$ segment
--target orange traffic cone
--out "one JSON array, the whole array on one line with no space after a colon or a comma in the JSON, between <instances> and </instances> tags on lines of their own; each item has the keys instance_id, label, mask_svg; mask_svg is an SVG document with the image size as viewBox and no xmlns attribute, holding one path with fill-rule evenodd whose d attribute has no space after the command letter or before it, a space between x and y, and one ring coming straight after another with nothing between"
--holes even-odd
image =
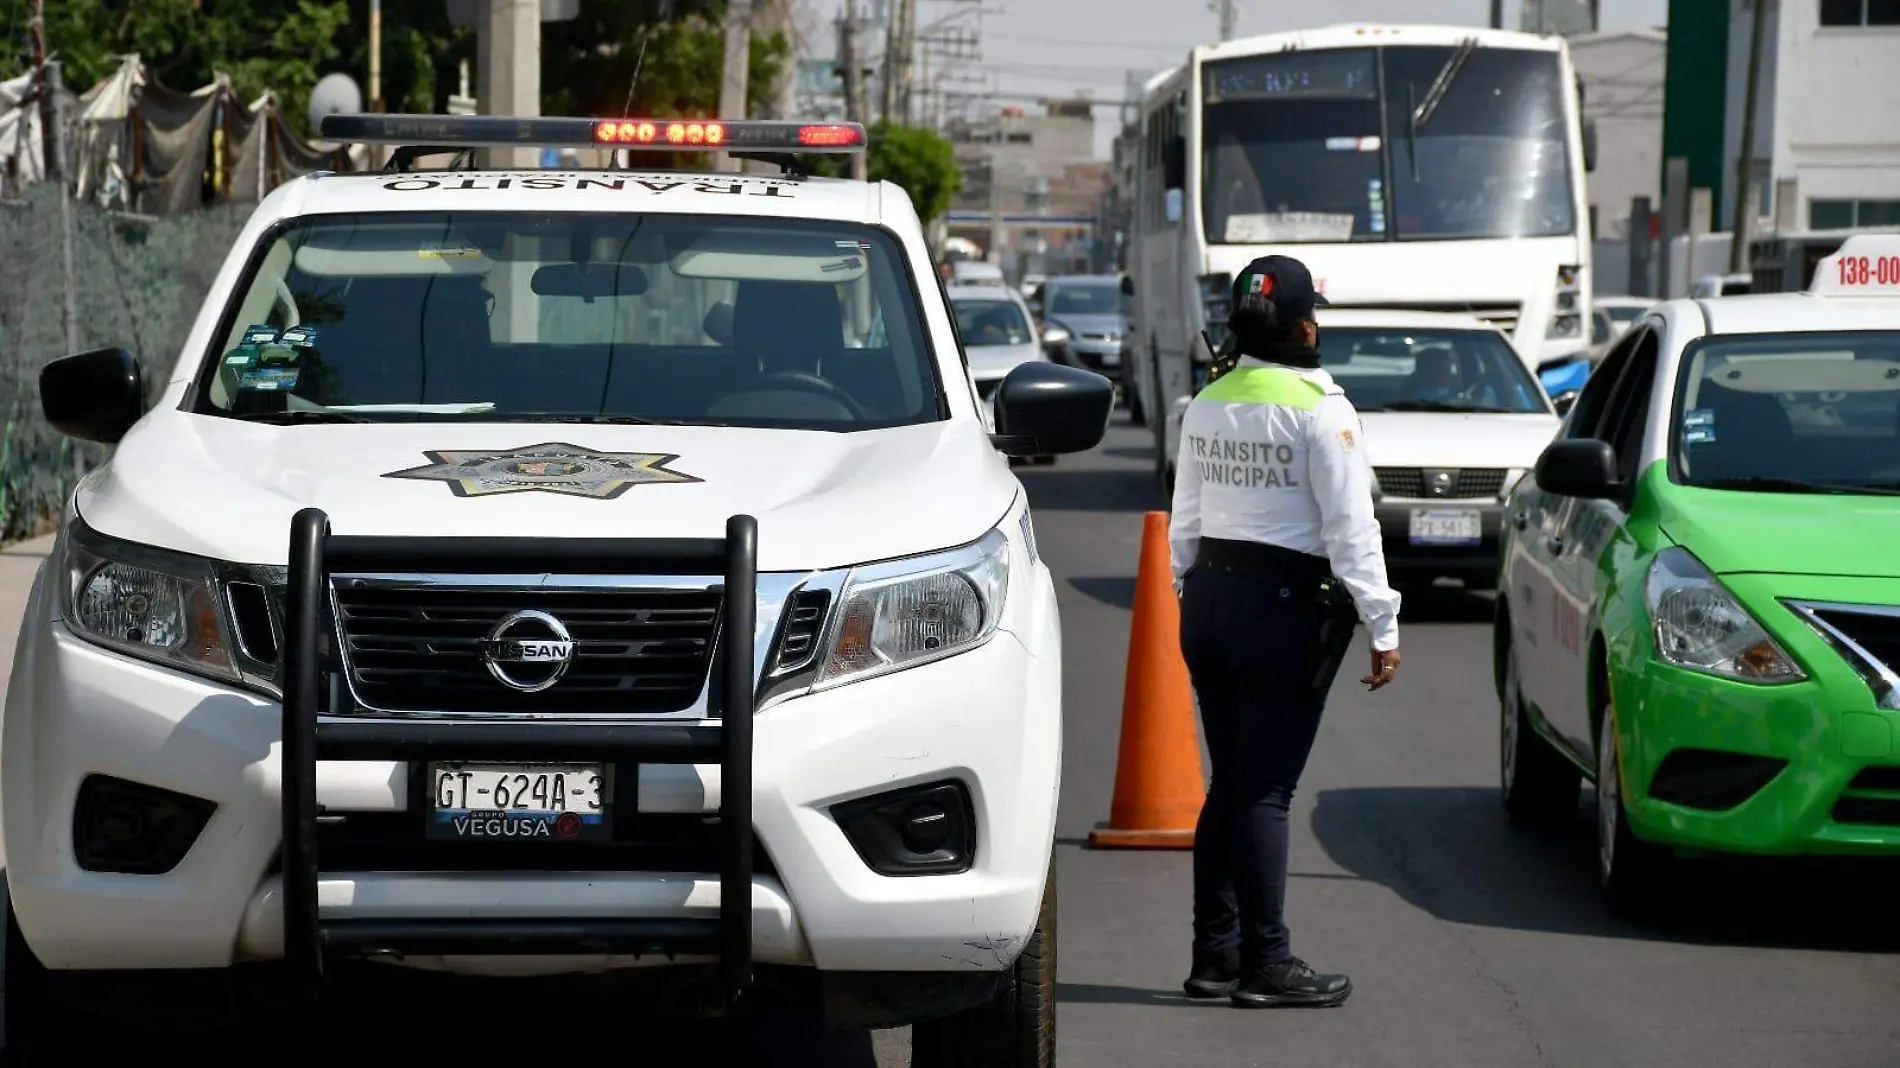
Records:
<instances>
[{"instance_id":1,"label":"orange traffic cone","mask_svg":"<svg viewBox=\"0 0 1900 1068\"><path fill-rule=\"evenodd\" d=\"M1172 588L1167 513L1146 513L1130 637L1117 770L1109 821L1092 829L1088 842L1092 848L1157 849L1191 849L1205 789L1189 676L1179 646L1180 608Z\"/></svg>"}]
</instances>

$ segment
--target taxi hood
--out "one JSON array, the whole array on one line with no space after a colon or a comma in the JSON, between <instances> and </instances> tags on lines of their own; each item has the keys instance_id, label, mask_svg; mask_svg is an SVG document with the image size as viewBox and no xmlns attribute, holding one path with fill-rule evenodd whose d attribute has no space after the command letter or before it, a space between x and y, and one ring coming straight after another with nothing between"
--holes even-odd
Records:
<instances>
[{"instance_id":1,"label":"taxi hood","mask_svg":"<svg viewBox=\"0 0 1900 1068\"><path fill-rule=\"evenodd\" d=\"M84 522L105 535L233 562L278 565L286 562L291 518L301 507L322 507L337 534L430 537L721 538L729 515L744 513L758 518L760 570L821 569L942 549L978 539L1001 519L1020 490L1005 461L974 423L959 420L849 433L720 427L463 422L273 425L167 411L146 418L120 443L110 463L84 480L76 503ZM520 488L538 481L567 491Z\"/></svg>"},{"instance_id":2,"label":"taxi hood","mask_svg":"<svg viewBox=\"0 0 1900 1068\"><path fill-rule=\"evenodd\" d=\"M1666 536L1692 553L1716 574L1753 573L1900 578L1900 558L1891 549L1900 542L1900 496L1798 494L1702 489L1670 484L1662 498L1659 523Z\"/></svg>"}]
</instances>

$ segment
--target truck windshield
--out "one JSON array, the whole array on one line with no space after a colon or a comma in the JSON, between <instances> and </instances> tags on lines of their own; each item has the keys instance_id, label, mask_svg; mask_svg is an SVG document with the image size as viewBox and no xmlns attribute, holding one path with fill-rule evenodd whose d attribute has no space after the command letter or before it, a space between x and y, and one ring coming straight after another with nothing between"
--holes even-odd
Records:
<instances>
[{"instance_id":1,"label":"truck windshield","mask_svg":"<svg viewBox=\"0 0 1900 1068\"><path fill-rule=\"evenodd\" d=\"M1203 223L1210 244L1508 238L1569 235L1577 228L1561 67L1556 52L1485 48L1396 46L1271 54L1210 63L1205 68Z\"/></svg>"},{"instance_id":2,"label":"truck windshield","mask_svg":"<svg viewBox=\"0 0 1900 1068\"><path fill-rule=\"evenodd\" d=\"M1542 414L1552 412L1544 395L1509 344L1495 332L1473 329L1417 329L1402 327L1332 327L1320 325L1321 367L1333 377L1359 412L1457 412Z\"/></svg>"},{"instance_id":3,"label":"truck windshield","mask_svg":"<svg viewBox=\"0 0 1900 1068\"><path fill-rule=\"evenodd\" d=\"M1700 344L1683 360L1672 417L1671 446L1676 481L1687 485L1755 492L1900 492L1900 331L1718 336Z\"/></svg>"},{"instance_id":4,"label":"truck windshield","mask_svg":"<svg viewBox=\"0 0 1900 1068\"><path fill-rule=\"evenodd\" d=\"M318 421L510 420L655 422L849 431L942 419L940 384L918 314L916 291L894 239L871 227L818 221L664 215L460 213L329 215L292 221L267 237L240 282L200 378L194 411L273 422Z\"/></svg>"}]
</instances>

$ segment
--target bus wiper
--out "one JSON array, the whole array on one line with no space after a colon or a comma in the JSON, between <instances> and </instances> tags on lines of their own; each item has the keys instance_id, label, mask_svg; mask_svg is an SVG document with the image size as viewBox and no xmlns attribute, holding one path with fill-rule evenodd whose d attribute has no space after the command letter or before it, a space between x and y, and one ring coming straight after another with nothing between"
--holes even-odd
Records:
<instances>
[{"instance_id":1,"label":"bus wiper","mask_svg":"<svg viewBox=\"0 0 1900 1068\"><path fill-rule=\"evenodd\" d=\"M1376 409L1364 409L1371 411L1470 413L1495 414L1510 414L1514 410L1501 407L1432 400L1396 400Z\"/></svg>"},{"instance_id":2,"label":"bus wiper","mask_svg":"<svg viewBox=\"0 0 1900 1068\"><path fill-rule=\"evenodd\" d=\"M1435 78L1424 99L1411 108L1408 114L1408 148L1411 161L1412 178L1415 183L1421 180L1420 165L1418 155L1418 133L1435 114L1456 77L1477 47L1477 38L1467 37L1462 41ZM1408 104L1411 91L1408 84Z\"/></svg>"},{"instance_id":3,"label":"bus wiper","mask_svg":"<svg viewBox=\"0 0 1900 1068\"><path fill-rule=\"evenodd\" d=\"M1871 484L1841 484L1819 483L1776 476L1746 476L1719 479L1697 484L1704 488L1750 490L1797 493L1900 495L1900 487Z\"/></svg>"}]
</instances>

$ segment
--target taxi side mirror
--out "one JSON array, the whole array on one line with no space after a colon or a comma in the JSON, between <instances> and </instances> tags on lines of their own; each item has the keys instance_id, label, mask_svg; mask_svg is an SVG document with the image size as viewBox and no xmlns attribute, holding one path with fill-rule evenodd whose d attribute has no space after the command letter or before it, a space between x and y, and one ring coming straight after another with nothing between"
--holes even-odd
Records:
<instances>
[{"instance_id":1,"label":"taxi side mirror","mask_svg":"<svg viewBox=\"0 0 1900 1068\"><path fill-rule=\"evenodd\" d=\"M1534 469L1535 484L1545 492L1561 496L1588 499L1615 499L1621 494L1615 452L1609 443L1595 439L1568 439L1554 442L1545 448Z\"/></svg>"},{"instance_id":2,"label":"taxi side mirror","mask_svg":"<svg viewBox=\"0 0 1900 1068\"><path fill-rule=\"evenodd\" d=\"M1114 385L1108 378L1094 372L1062 364L1041 361L1019 364L1003 379L994 397L996 431L991 440L999 450L1010 456L1042 456L1084 452L1097 446L1105 436L1114 403Z\"/></svg>"}]
</instances>

